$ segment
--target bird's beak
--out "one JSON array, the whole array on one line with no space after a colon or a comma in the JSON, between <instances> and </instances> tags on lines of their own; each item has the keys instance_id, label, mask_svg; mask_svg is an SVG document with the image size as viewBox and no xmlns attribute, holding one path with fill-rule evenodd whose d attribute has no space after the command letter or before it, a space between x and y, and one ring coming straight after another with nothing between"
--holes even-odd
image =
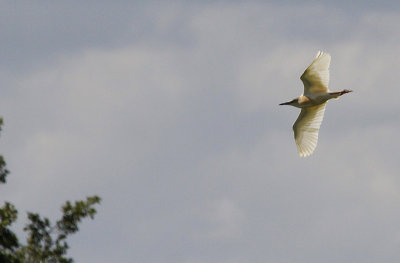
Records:
<instances>
[{"instance_id":1,"label":"bird's beak","mask_svg":"<svg viewBox=\"0 0 400 263\"><path fill-rule=\"evenodd\" d=\"M280 105L290 105L291 104L291 100L290 102L287 102L279 104Z\"/></svg>"}]
</instances>

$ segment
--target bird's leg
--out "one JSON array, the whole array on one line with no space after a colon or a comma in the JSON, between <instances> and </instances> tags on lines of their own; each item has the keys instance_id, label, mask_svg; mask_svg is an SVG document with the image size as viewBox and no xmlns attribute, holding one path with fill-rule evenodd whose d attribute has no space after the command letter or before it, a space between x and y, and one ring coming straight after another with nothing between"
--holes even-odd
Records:
<instances>
[{"instance_id":1,"label":"bird's leg","mask_svg":"<svg viewBox=\"0 0 400 263\"><path fill-rule=\"evenodd\" d=\"M347 93L352 92L352 90L350 90L344 89L343 91L339 92L340 94L340 96Z\"/></svg>"},{"instance_id":2,"label":"bird's leg","mask_svg":"<svg viewBox=\"0 0 400 263\"><path fill-rule=\"evenodd\" d=\"M352 90L349 90L345 89L339 92L329 92L330 95L337 97L347 93L352 92Z\"/></svg>"}]
</instances>

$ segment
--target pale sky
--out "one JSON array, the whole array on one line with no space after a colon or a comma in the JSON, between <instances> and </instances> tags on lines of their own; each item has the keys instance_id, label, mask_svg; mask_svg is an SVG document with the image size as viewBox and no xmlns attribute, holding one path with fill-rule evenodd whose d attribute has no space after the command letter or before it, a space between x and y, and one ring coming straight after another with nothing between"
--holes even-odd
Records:
<instances>
[{"instance_id":1,"label":"pale sky","mask_svg":"<svg viewBox=\"0 0 400 263\"><path fill-rule=\"evenodd\" d=\"M159 2L155 1L3 1L0 11L0 114L5 122L0 140L0 153L5 157L10 171L7 184L1 186L1 201L10 200L20 211L16 229L21 229L26 222L26 211L37 212L54 219L60 216L60 206L67 200L78 200L97 193L103 199L95 219L84 221L79 232L70 239L69 255L79 262L187 263L396 262L400 261L400 164L398 160L400 100L398 75L400 71L400 4L396 1L355 1L350 4L345 1L184 1ZM316 150L312 156L303 159L298 156L291 128L299 112L297 108L277 106L301 94L303 87L299 78L319 49L332 54L330 90L351 89L355 91L328 103Z\"/></svg>"}]
</instances>

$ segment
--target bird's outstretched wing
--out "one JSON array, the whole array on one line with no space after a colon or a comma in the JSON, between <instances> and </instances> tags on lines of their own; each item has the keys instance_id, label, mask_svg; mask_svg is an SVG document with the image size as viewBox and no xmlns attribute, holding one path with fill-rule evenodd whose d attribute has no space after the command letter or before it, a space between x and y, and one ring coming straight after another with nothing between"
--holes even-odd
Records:
<instances>
[{"instance_id":1,"label":"bird's outstretched wing","mask_svg":"<svg viewBox=\"0 0 400 263\"><path fill-rule=\"evenodd\" d=\"M300 78L304 85L304 95L324 92L328 92L329 74L329 67L331 59L330 54L319 51L318 52L314 60L308 68L304 72Z\"/></svg>"},{"instance_id":2,"label":"bird's outstretched wing","mask_svg":"<svg viewBox=\"0 0 400 263\"><path fill-rule=\"evenodd\" d=\"M296 121L293 126L294 136L298 151L301 157L305 157L311 155L315 149L317 145L319 129L323 119L326 105L326 101L325 103L315 106L304 108L303 107Z\"/></svg>"}]
</instances>

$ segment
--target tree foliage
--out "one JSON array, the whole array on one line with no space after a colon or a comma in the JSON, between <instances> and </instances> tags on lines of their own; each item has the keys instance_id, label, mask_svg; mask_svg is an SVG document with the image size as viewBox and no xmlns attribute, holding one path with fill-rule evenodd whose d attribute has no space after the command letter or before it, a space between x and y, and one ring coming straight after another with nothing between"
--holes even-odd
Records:
<instances>
[{"instance_id":1,"label":"tree foliage","mask_svg":"<svg viewBox=\"0 0 400 263\"><path fill-rule=\"evenodd\" d=\"M0 263L72 263L73 259L66 256L68 248L67 237L79 231L79 223L85 218L89 217L93 219L96 213L95 205L100 203L101 199L97 195L72 203L68 200L62 207L62 217L54 223L47 218L35 213L28 212L28 222L23 230L27 233L26 243L20 243L17 236L10 228L13 223L17 220L18 212L16 208L10 203L6 201L0 209ZM5 184L9 172L6 168L6 163L2 155L0 158L0 183ZM0 132L3 122L0 117Z\"/></svg>"}]
</instances>

